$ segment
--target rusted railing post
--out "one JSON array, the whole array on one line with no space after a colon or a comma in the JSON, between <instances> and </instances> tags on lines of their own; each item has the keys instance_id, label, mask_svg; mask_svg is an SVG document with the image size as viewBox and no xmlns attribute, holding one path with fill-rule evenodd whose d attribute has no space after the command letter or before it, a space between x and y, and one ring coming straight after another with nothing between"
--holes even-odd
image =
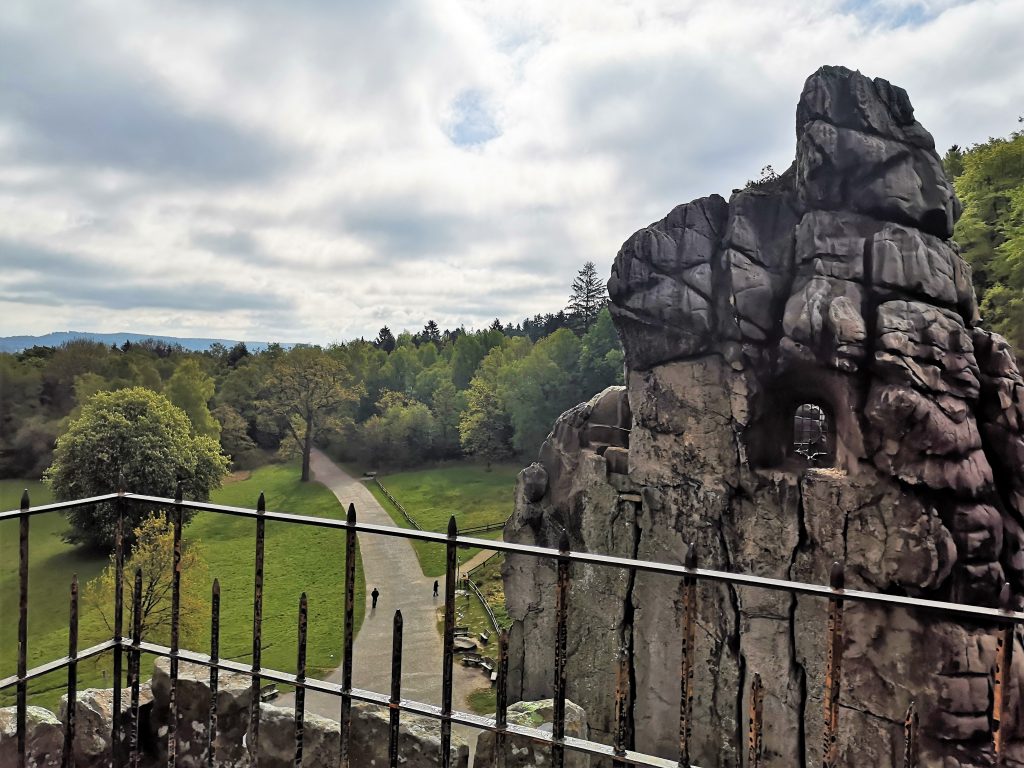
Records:
<instances>
[{"instance_id":1,"label":"rusted railing post","mask_svg":"<svg viewBox=\"0 0 1024 768\"><path fill-rule=\"evenodd\" d=\"M919 744L918 737L919 719L916 707L916 702L912 700L909 705L905 716L904 731L905 742L904 749L904 761L903 768L918 768L919 762Z\"/></svg>"},{"instance_id":2,"label":"rusted railing post","mask_svg":"<svg viewBox=\"0 0 1024 768\"><path fill-rule=\"evenodd\" d=\"M123 646L124 569L125 555L125 510L126 506L124 482L122 477L119 481L118 498L114 501L116 514L115 531L115 591L113 612L114 616L114 638L116 644L113 650L113 668L112 675L113 689L111 735L113 766L119 768L122 764L123 723L122 708L122 673L124 653Z\"/></svg>"},{"instance_id":3,"label":"rusted railing post","mask_svg":"<svg viewBox=\"0 0 1024 768\"><path fill-rule=\"evenodd\" d=\"M305 696L308 614L307 594L302 592L299 602L296 676L296 685L294 705L294 768L301 768L303 756L304 734Z\"/></svg>"},{"instance_id":4,"label":"rusted railing post","mask_svg":"<svg viewBox=\"0 0 1024 768\"><path fill-rule=\"evenodd\" d=\"M72 768L74 764L74 758L73 754L76 724L77 696L77 668L78 640L79 604L79 584L77 574L73 574L70 591L68 656L69 660L67 675L67 703L63 750L62 755L62 768Z\"/></svg>"},{"instance_id":5,"label":"rusted railing post","mask_svg":"<svg viewBox=\"0 0 1024 768\"><path fill-rule=\"evenodd\" d=\"M696 599L696 578L687 575L682 581L682 605L681 676L679 735L680 752L679 765L683 768L690 768L690 749L692 733L693 680L695 651ZM690 542L684 561L684 566L688 569L696 569L697 563L696 542Z\"/></svg>"},{"instance_id":6,"label":"rusted railing post","mask_svg":"<svg viewBox=\"0 0 1024 768\"><path fill-rule=\"evenodd\" d=\"M627 746L628 721L629 717L628 704L630 685L629 655L626 648L619 649L616 677L616 684L614 704L614 713L615 731L613 739L613 752L616 758L613 762L613 768L626 768L627 764L624 760L618 759L626 756Z\"/></svg>"},{"instance_id":7,"label":"rusted railing post","mask_svg":"<svg viewBox=\"0 0 1024 768\"><path fill-rule=\"evenodd\" d=\"M28 490L26 488L21 496L20 507L21 515L19 519L19 605L17 673L18 681L16 691L16 719L18 766L22 768L26 768L27 698L27 635L29 559L29 514L30 503Z\"/></svg>"},{"instance_id":8,"label":"rusted railing post","mask_svg":"<svg viewBox=\"0 0 1024 768\"><path fill-rule=\"evenodd\" d=\"M172 768L176 767L178 743L177 734L179 714L178 689L180 626L180 592L182 541L182 516L183 486L180 480L176 488L175 504L172 509L173 541L171 630L170 635L170 676L168 741L167 746L168 766Z\"/></svg>"},{"instance_id":9,"label":"rusted railing post","mask_svg":"<svg viewBox=\"0 0 1024 768\"><path fill-rule=\"evenodd\" d=\"M567 614L570 582L569 575L569 540L567 531L563 528L560 536L558 548L560 553L557 561L556 610L555 662L554 669L554 706L552 730L552 768L563 768L564 760L565 717L567 646Z\"/></svg>"},{"instance_id":10,"label":"rusted railing post","mask_svg":"<svg viewBox=\"0 0 1024 768\"><path fill-rule=\"evenodd\" d=\"M141 568L136 568L134 579L132 602L132 648L129 655L129 667L128 678L130 689L130 728L128 736L129 757L132 768L139 768L141 760L141 753L139 739L140 681L141 652L140 648L142 621L142 573Z\"/></svg>"},{"instance_id":11,"label":"rusted railing post","mask_svg":"<svg viewBox=\"0 0 1024 768\"><path fill-rule=\"evenodd\" d=\"M214 768L219 723L218 718L217 705L219 682L219 672L218 668L219 658L220 614L220 589L219 580L215 578L212 586L211 597L211 638L210 653L211 663L209 677L210 700L209 704L208 727L207 768Z\"/></svg>"},{"instance_id":12,"label":"rusted railing post","mask_svg":"<svg viewBox=\"0 0 1024 768\"><path fill-rule=\"evenodd\" d=\"M996 663L994 673L992 726L996 766L1000 768L1004 765L1005 733L1002 726L1006 721L1006 707L1009 696L1007 692L1010 685L1014 643L1015 623L1009 622L999 628L997 643ZM1012 611L1012 593L1009 583L1004 583L1000 595L1000 609L1005 612Z\"/></svg>"},{"instance_id":13,"label":"rusted railing post","mask_svg":"<svg viewBox=\"0 0 1024 768\"><path fill-rule=\"evenodd\" d=\"M349 768L349 751L351 716L351 696L353 665L354 613L356 552L356 512L354 504L350 503L347 512L347 521L345 555L345 593L343 627L343 638L342 689L340 707L340 768Z\"/></svg>"},{"instance_id":14,"label":"rusted railing post","mask_svg":"<svg viewBox=\"0 0 1024 768\"><path fill-rule=\"evenodd\" d=\"M754 673L750 691L749 710L748 755L747 768L760 768L762 755L763 688L760 673Z\"/></svg>"},{"instance_id":15,"label":"rusted railing post","mask_svg":"<svg viewBox=\"0 0 1024 768\"><path fill-rule=\"evenodd\" d=\"M830 570L830 584L833 594L829 599L827 651L824 701L823 768L835 768L838 764L838 724L842 658L843 626L843 602L842 593L845 583L843 563L835 562Z\"/></svg>"},{"instance_id":16,"label":"rusted railing post","mask_svg":"<svg viewBox=\"0 0 1024 768\"><path fill-rule=\"evenodd\" d=\"M265 494L261 492L257 501L256 536L255 548L252 655L249 727L247 745L251 753L254 768L259 765L259 736L261 693L261 680L260 676L262 643L261 639L262 629L265 531L265 518L266 507Z\"/></svg>"},{"instance_id":17,"label":"rusted railing post","mask_svg":"<svg viewBox=\"0 0 1024 768\"><path fill-rule=\"evenodd\" d=\"M499 635L499 652L496 687L496 719L495 746L497 763L495 768L506 768L507 758L506 753L507 706L508 646L508 630L502 630Z\"/></svg>"},{"instance_id":18,"label":"rusted railing post","mask_svg":"<svg viewBox=\"0 0 1024 768\"><path fill-rule=\"evenodd\" d=\"M390 768L398 768L399 762L399 753L398 748L400 724L401 681L402 668L403 618L400 610L396 610L393 621L391 688L389 703L389 744L388 751Z\"/></svg>"},{"instance_id":19,"label":"rusted railing post","mask_svg":"<svg viewBox=\"0 0 1024 768\"><path fill-rule=\"evenodd\" d=\"M455 591L457 576L457 549L456 538L459 530L453 514L448 523L446 550L445 609L443 643L442 688L441 755L442 768L451 768L451 721L453 685L454 637L455 613Z\"/></svg>"}]
</instances>

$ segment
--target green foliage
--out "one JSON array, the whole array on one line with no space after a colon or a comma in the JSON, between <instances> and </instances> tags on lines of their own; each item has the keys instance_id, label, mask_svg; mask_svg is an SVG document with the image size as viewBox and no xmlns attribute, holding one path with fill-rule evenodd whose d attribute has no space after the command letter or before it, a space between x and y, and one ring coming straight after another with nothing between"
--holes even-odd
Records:
<instances>
[{"instance_id":1,"label":"green foliage","mask_svg":"<svg viewBox=\"0 0 1024 768\"><path fill-rule=\"evenodd\" d=\"M604 282L598 277L595 264L591 261L587 261L579 271L572 284L570 297L566 312L571 326L581 334L588 330L607 301L607 294Z\"/></svg>"},{"instance_id":2,"label":"green foliage","mask_svg":"<svg viewBox=\"0 0 1024 768\"><path fill-rule=\"evenodd\" d=\"M1014 132L1007 138L991 139L964 152L955 147L948 152L944 161L948 170L963 169L954 179L956 191L964 205L964 211L954 234L963 255L973 268L975 285L984 322L991 329L1005 336L1015 348L1019 358L1024 351L1024 132Z\"/></svg>"},{"instance_id":3,"label":"green foliage","mask_svg":"<svg viewBox=\"0 0 1024 768\"><path fill-rule=\"evenodd\" d=\"M97 393L83 406L81 414L58 440L53 463L45 474L58 498L64 500L100 495L123 489L143 494L172 497L180 480L189 498L205 500L219 484L227 469L227 458L221 454L219 445L209 437L193 435L186 414L161 395L140 387ZM113 504L106 504L90 509L75 509L66 514L72 527L67 540L109 549L113 546L116 515ZM125 516L128 532L136 528L151 511L143 505L133 503L126 506Z\"/></svg>"},{"instance_id":4,"label":"green foliage","mask_svg":"<svg viewBox=\"0 0 1024 768\"><path fill-rule=\"evenodd\" d=\"M265 396L260 405L263 412L275 420L294 441L294 446L302 455L301 480L308 481L310 476L309 459L315 440L329 431L341 428L342 409L358 400L358 390L350 373L337 358L324 354L318 347L296 347L275 360L271 373L272 379L265 388Z\"/></svg>"},{"instance_id":5,"label":"green foliage","mask_svg":"<svg viewBox=\"0 0 1024 768\"><path fill-rule=\"evenodd\" d=\"M201 369L196 359L185 359L177 367L165 387L164 393L172 403L182 409L189 418L194 433L219 440L221 431L221 425L210 412L209 403L213 398L215 390L214 380Z\"/></svg>"}]
</instances>

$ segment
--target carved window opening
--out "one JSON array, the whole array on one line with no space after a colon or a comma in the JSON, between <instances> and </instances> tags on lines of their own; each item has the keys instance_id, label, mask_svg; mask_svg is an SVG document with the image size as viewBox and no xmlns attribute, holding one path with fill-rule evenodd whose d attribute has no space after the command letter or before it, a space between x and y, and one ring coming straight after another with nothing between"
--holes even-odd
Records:
<instances>
[{"instance_id":1,"label":"carved window opening","mask_svg":"<svg viewBox=\"0 0 1024 768\"><path fill-rule=\"evenodd\" d=\"M795 456L800 457L810 466L821 467L833 466L833 429L829 416L821 406L810 403L803 403L796 408L793 418L793 436L792 451Z\"/></svg>"}]
</instances>

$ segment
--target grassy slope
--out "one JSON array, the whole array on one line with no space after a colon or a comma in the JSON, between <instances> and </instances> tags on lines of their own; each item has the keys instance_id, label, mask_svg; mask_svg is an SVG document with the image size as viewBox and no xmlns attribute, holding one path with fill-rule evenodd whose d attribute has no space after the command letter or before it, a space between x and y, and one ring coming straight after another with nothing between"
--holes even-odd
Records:
<instances>
[{"instance_id":1,"label":"grassy slope","mask_svg":"<svg viewBox=\"0 0 1024 768\"><path fill-rule=\"evenodd\" d=\"M480 525L504 521L512 511L514 483L520 466L510 464L493 466L489 473L482 465L459 463L423 470L382 475L379 479L425 530L446 531L450 516L454 514L460 529ZM445 573L445 552L442 546L421 542L412 542L424 573L429 576L439 576ZM367 486L395 522L402 527L410 527L403 517L371 481ZM477 553L478 549L460 550L460 559L463 563ZM472 534L479 538L498 539L501 535L500 529L483 534Z\"/></svg>"},{"instance_id":2,"label":"grassy slope","mask_svg":"<svg viewBox=\"0 0 1024 768\"><path fill-rule=\"evenodd\" d=\"M318 528L268 523L266 545L263 646L263 665L290 671L295 663L297 605L300 593L305 589L309 600L309 663L312 670L336 667L340 652L341 618L343 611L343 533ZM77 572L83 582L101 572L107 558L93 555L65 545L58 536L66 528L62 516L51 514L32 518L30 546L30 667L67 653L67 591L72 572ZM245 660L251 655L252 590L255 524L252 520L202 513L185 530L186 541L202 541L211 579L219 577L222 590L221 655ZM331 492L316 483L300 484L297 465L263 467L253 472L251 479L227 485L213 495L214 502L252 507L261 489L266 493L268 509L343 519L344 511ZM14 673L16 665L18 523L8 522L0 526L0 648L0 678ZM32 703L53 707L58 700L65 675L61 673L34 683ZM84 607L80 623L80 648L110 636L99 617ZM79 665L79 687L109 685L108 661ZM24 481L0 481L0 509L16 508ZM357 574L356 622L361 623L365 593L361 567ZM34 504L49 500L46 488L37 484L29 486ZM13 691L0 692L0 706L13 703ZM208 636L199 639L198 647L206 647Z\"/></svg>"}]
</instances>

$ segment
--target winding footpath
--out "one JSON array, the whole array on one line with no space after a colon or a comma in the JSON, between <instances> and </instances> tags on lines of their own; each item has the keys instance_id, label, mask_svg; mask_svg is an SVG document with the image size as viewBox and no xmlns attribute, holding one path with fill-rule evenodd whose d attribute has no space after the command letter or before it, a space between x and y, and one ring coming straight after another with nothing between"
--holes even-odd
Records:
<instances>
[{"instance_id":1,"label":"winding footpath","mask_svg":"<svg viewBox=\"0 0 1024 768\"><path fill-rule=\"evenodd\" d=\"M432 598L433 579L424 576L410 541L399 537L360 534L358 538L367 594L365 617L353 643L353 686L385 694L390 691L391 653L394 610L401 610L403 618L403 650L402 697L436 705L441 703L442 640L437 625L438 610L443 606L443 597ZM314 478L333 492L345 508L354 502L359 522L385 526L395 526L392 519L363 484L348 474L319 450L314 450L310 460ZM310 691L306 696L305 710L335 720L339 719L339 699L331 695ZM464 708L467 690L481 685L477 675L469 681L460 665L455 665L455 708ZM294 694L285 694L273 704L289 708L294 705ZM376 587L380 592L377 609L371 609L370 592ZM327 680L341 684L341 667L331 672Z\"/></svg>"}]
</instances>

